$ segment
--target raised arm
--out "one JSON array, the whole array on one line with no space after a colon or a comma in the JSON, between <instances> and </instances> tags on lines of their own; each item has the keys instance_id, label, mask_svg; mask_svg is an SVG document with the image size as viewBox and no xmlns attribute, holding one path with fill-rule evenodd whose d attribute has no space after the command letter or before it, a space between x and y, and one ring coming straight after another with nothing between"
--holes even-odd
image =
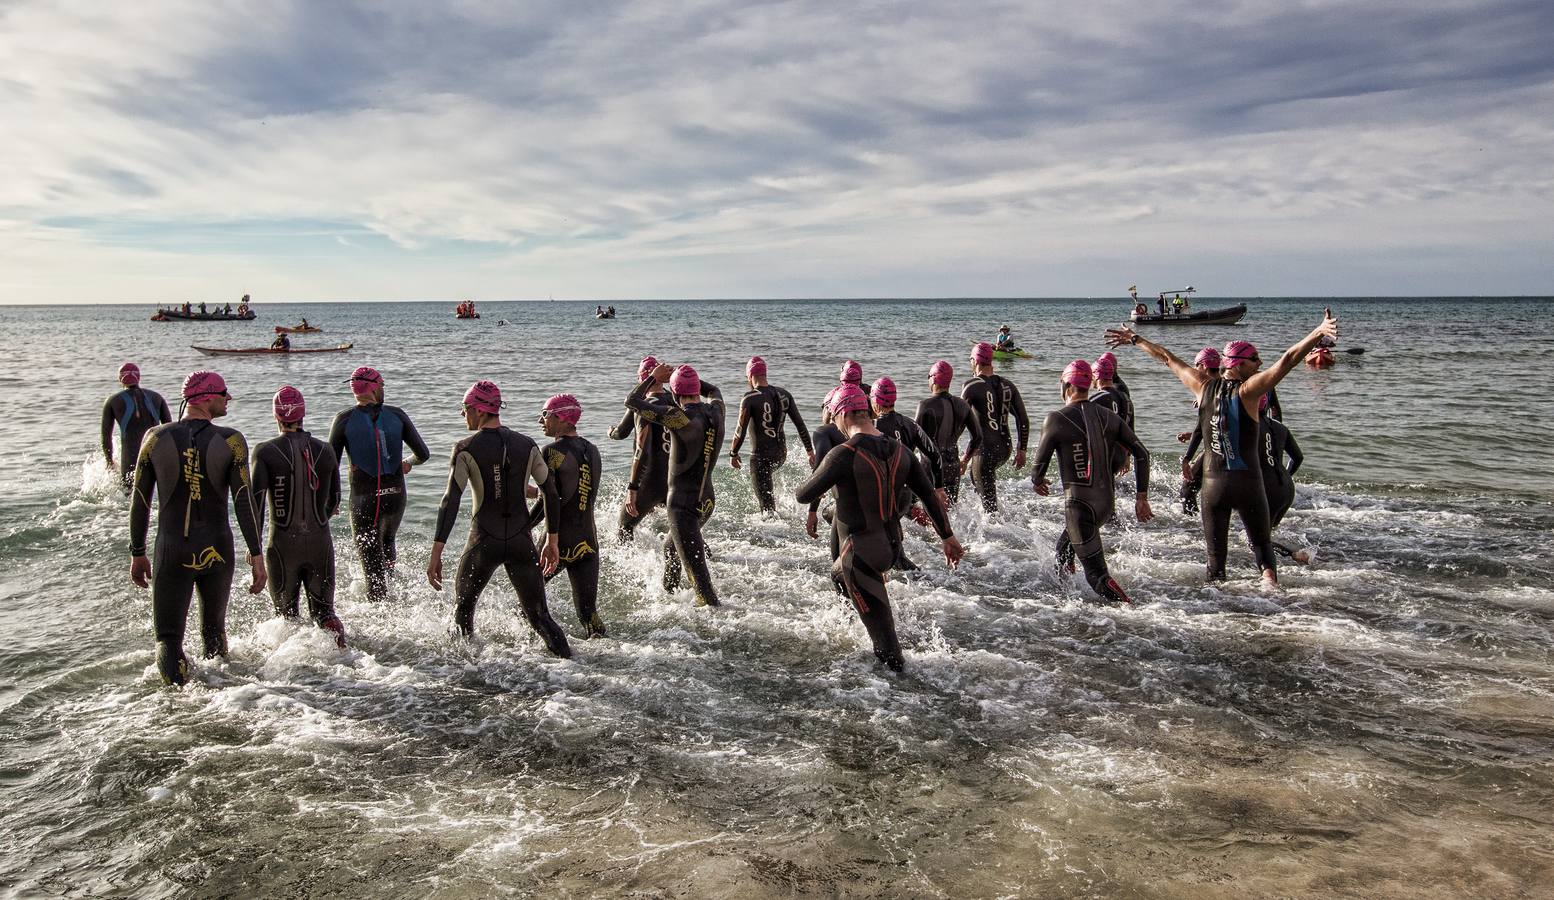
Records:
<instances>
[{"instance_id":1,"label":"raised arm","mask_svg":"<svg viewBox=\"0 0 1554 900\"><path fill-rule=\"evenodd\" d=\"M1211 378L1208 374L1197 370L1193 365L1177 357L1164 347L1156 344L1135 333L1130 327L1124 326L1106 331L1105 342L1108 347L1116 348L1124 344L1131 344L1164 364L1196 398L1201 394L1202 388Z\"/></svg>"},{"instance_id":2,"label":"raised arm","mask_svg":"<svg viewBox=\"0 0 1554 900\"><path fill-rule=\"evenodd\" d=\"M627 408L619 422L608 431L609 437L614 440L622 440L633 434L635 430L635 412Z\"/></svg>"},{"instance_id":3,"label":"raised arm","mask_svg":"<svg viewBox=\"0 0 1554 900\"><path fill-rule=\"evenodd\" d=\"M1324 309L1324 320L1304 338L1286 350L1272 366L1256 373L1247 379L1240 388L1240 396L1243 404L1253 410L1257 409L1261 397L1273 389L1295 366L1299 365L1323 337L1328 336L1336 339L1338 335L1338 320L1329 309Z\"/></svg>"},{"instance_id":4,"label":"raised arm","mask_svg":"<svg viewBox=\"0 0 1554 900\"><path fill-rule=\"evenodd\" d=\"M647 391L657 379L655 375L651 374L625 399L625 405L646 421L656 423L673 430L685 427L690 422L685 412L672 402L647 396Z\"/></svg>"}]
</instances>

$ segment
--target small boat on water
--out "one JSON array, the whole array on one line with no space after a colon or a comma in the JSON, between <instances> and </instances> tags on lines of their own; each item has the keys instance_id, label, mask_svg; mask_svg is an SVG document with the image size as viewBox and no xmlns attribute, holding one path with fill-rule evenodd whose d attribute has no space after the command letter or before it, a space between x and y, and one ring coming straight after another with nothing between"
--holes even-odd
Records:
<instances>
[{"instance_id":1,"label":"small boat on water","mask_svg":"<svg viewBox=\"0 0 1554 900\"><path fill-rule=\"evenodd\" d=\"M178 307L160 309L151 317L151 321L247 321L254 320L257 316L252 310L246 307L241 307L232 313L227 313L221 310L202 312L195 310L186 311Z\"/></svg>"},{"instance_id":2,"label":"small boat on water","mask_svg":"<svg viewBox=\"0 0 1554 900\"><path fill-rule=\"evenodd\" d=\"M1159 292L1156 304L1157 312L1151 312L1147 304L1139 299L1136 284L1129 288L1130 299L1135 303L1129 318L1134 324L1169 325L1234 325L1247 313L1247 307L1244 303L1231 307L1198 311L1191 310L1190 299L1184 299L1182 295L1195 293L1196 289L1190 285L1181 289ZM1174 295L1171 299L1167 300L1167 294Z\"/></svg>"},{"instance_id":3,"label":"small boat on water","mask_svg":"<svg viewBox=\"0 0 1554 900\"><path fill-rule=\"evenodd\" d=\"M616 316L616 309L612 306L605 308L597 305L595 314L596 318L601 320L614 319Z\"/></svg>"},{"instance_id":4,"label":"small boat on water","mask_svg":"<svg viewBox=\"0 0 1554 900\"><path fill-rule=\"evenodd\" d=\"M1035 355L1018 347L1011 350L1003 350L995 348L992 355L994 359L1010 360L1017 359L1033 359ZM971 341L973 346L980 342L976 340Z\"/></svg>"},{"instance_id":5,"label":"small boat on water","mask_svg":"<svg viewBox=\"0 0 1554 900\"><path fill-rule=\"evenodd\" d=\"M480 318L480 314L475 310L475 304L473 300L467 300L456 305L455 312L455 317L459 319L476 319Z\"/></svg>"},{"instance_id":6,"label":"small boat on water","mask_svg":"<svg viewBox=\"0 0 1554 900\"><path fill-rule=\"evenodd\" d=\"M304 323L296 326L275 326L274 331L278 334L289 334L320 333L324 330L320 327Z\"/></svg>"},{"instance_id":7,"label":"small boat on water","mask_svg":"<svg viewBox=\"0 0 1554 900\"><path fill-rule=\"evenodd\" d=\"M208 356L289 355L345 352L353 347L353 343L342 343L332 347L306 348L283 348L271 347L249 348L220 348L191 345L192 349Z\"/></svg>"}]
</instances>

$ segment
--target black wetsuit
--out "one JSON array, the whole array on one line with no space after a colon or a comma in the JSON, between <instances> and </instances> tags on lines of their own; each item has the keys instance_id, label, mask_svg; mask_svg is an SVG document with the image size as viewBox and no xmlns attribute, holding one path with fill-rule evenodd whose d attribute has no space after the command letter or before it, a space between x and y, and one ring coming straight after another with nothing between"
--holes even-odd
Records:
<instances>
[{"instance_id":1,"label":"black wetsuit","mask_svg":"<svg viewBox=\"0 0 1554 900\"><path fill-rule=\"evenodd\" d=\"M199 592L204 655L208 658L227 653L225 621L234 569L234 541L228 517L228 495L250 556L260 553L261 524L250 484L247 443L239 432L203 419L187 419L153 428L146 436L138 459L130 509L131 555L144 555L154 493L157 501L158 524L151 589L159 668L165 681L182 685L188 678L188 664L182 648L189 605L194 591Z\"/></svg>"},{"instance_id":2,"label":"black wetsuit","mask_svg":"<svg viewBox=\"0 0 1554 900\"><path fill-rule=\"evenodd\" d=\"M254 450L253 491L262 512L268 498L270 531L266 553L269 590L278 615L292 618L299 617L300 595L306 590L310 617L315 624L343 632L334 611L335 559L329 520L339 511L341 488L338 460L329 445L298 429L258 445Z\"/></svg>"},{"instance_id":3,"label":"black wetsuit","mask_svg":"<svg viewBox=\"0 0 1554 900\"><path fill-rule=\"evenodd\" d=\"M1010 382L997 375L976 376L965 383L961 395L971 408L982 433L981 450L971 459L970 472L974 485L981 496L984 510L997 511L997 469L1011 456L1011 440L1008 427L1008 416L1013 413L1018 431L1016 449L1021 452L1026 449L1029 429L1029 420L1018 389Z\"/></svg>"},{"instance_id":4,"label":"black wetsuit","mask_svg":"<svg viewBox=\"0 0 1554 900\"><path fill-rule=\"evenodd\" d=\"M944 487L942 464L938 447L921 426L895 409L876 418L876 426L881 433L899 441L911 451L921 454L921 460L929 473L936 489ZM910 489L903 485L898 493L897 510L897 519L894 525L894 539L898 553L896 567L904 571L917 569L915 565L905 556L903 537L899 520L906 516L911 505Z\"/></svg>"},{"instance_id":5,"label":"black wetsuit","mask_svg":"<svg viewBox=\"0 0 1554 900\"><path fill-rule=\"evenodd\" d=\"M917 413L916 421L929 436L939 451L940 479L952 504L958 500L960 481L959 463L960 459L959 440L962 433L969 430L971 439L966 453L974 455L979 451L982 440L981 427L969 404L946 391L940 391L921 401Z\"/></svg>"},{"instance_id":6,"label":"black wetsuit","mask_svg":"<svg viewBox=\"0 0 1554 900\"><path fill-rule=\"evenodd\" d=\"M473 636L476 603L497 568L504 567L518 595L525 618L553 654L564 658L572 655L564 633L548 612L538 550L530 533L532 522L525 500L525 486L531 478L540 489L546 512L547 534L558 534L559 502L556 485L537 445L530 438L504 426L479 430L454 446L449 482L439 507L434 541L445 544L455 525L465 487L471 491L474 510L467 544L459 560L455 586L455 624L464 636Z\"/></svg>"},{"instance_id":7,"label":"black wetsuit","mask_svg":"<svg viewBox=\"0 0 1554 900\"><path fill-rule=\"evenodd\" d=\"M1036 452L1036 461L1032 476L1033 484L1043 480L1052 457L1056 454L1065 497L1065 529L1057 541L1057 558L1060 566L1069 567L1076 555L1082 564L1088 582L1101 598L1110 602L1131 602L1108 573L1099 528L1113 517L1115 492L1113 455L1120 446L1136 458L1137 494L1148 496L1149 454L1126 421L1099 403L1081 402L1068 405L1046 416Z\"/></svg>"},{"instance_id":8,"label":"black wetsuit","mask_svg":"<svg viewBox=\"0 0 1554 900\"><path fill-rule=\"evenodd\" d=\"M1110 411L1121 418L1130 429L1134 429L1136 425L1133 406L1130 396L1114 382L1113 386L1108 388L1098 388L1090 394L1089 401ZM1127 467L1129 455L1124 447L1118 445L1113 448L1110 458L1114 473L1120 473Z\"/></svg>"},{"instance_id":9,"label":"black wetsuit","mask_svg":"<svg viewBox=\"0 0 1554 900\"><path fill-rule=\"evenodd\" d=\"M786 460L784 417L791 419L807 453L813 452L812 441L791 394L784 389L771 385L764 385L748 392L742 399L735 433L731 447L731 454L738 453L749 427L753 424L753 448L747 466L755 494L762 512L774 512L777 505L772 482L775 472Z\"/></svg>"},{"instance_id":10,"label":"black wetsuit","mask_svg":"<svg viewBox=\"0 0 1554 900\"><path fill-rule=\"evenodd\" d=\"M638 417L633 409L628 408L622 419L609 433L612 439L621 440L630 435L633 439L633 458L628 477L628 491L636 490L636 515L629 514L623 502L619 517L618 531L622 541L631 538L637 525L667 500L670 447L669 433L660 424Z\"/></svg>"},{"instance_id":11,"label":"black wetsuit","mask_svg":"<svg viewBox=\"0 0 1554 900\"><path fill-rule=\"evenodd\" d=\"M1232 510L1240 516L1258 566L1265 571L1275 571L1275 557L1270 541L1269 509L1259 459L1259 422L1241 402L1239 390L1243 383L1216 377L1205 384L1199 399L1200 428L1204 434L1203 482L1200 500L1200 512L1206 543L1208 579L1216 581L1225 577L1229 521Z\"/></svg>"},{"instance_id":12,"label":"black wetsuit","mask_svg":"<svg viewBox=\"0 0 1554 900\"><path fill-rule=\"evenodd\" d=\"M344 449L350 460L350 513L352 529L368 584L368 598L373 600L387 599L389 575L397 558L397 533L405 508L405 479L402 470L403 446L410 446L415 464L426 462L430 452L408 416L399 408L381 404L353 406L337 414L331 429L329 443L338 458Z\"/></svg>"},{"instance_id":13,"label":"black wetsuit","mask_svg":"<svg viewBox=\"0 0 1554 900\"><path fill-rule=\"evenodd\" d=\"M603 469L598 449L588 441L575 435L557 439L543 448L542 455L555 483L559 501L559 529L560 566L547 580L566 570L572 588L574 604L579 620L591 636L604 636L606 629L597 612L597 598L600 568L599 545L596 531L594 509L597 486ZM546 517L543 502L530 508L530 520L537 523Z\"/></svg>"},{"instance_id":14,"label":"black wetsuit","mask_svg":"<svg viewBox=\"0 0 1554 900\"><path fill-rule=\"evenodd\" d=\"M689 570L698 605L718 605L719 601L707 564L701 527L712 515L715 505L712 474L725 432L723 405L720 396L709 402L696 402L683 407L670 400L647 396L647 389L655 382L650 375L625 401L642 419L662 424L670 435L671 447L667 504L669 539L665 544L664 588L670 592L679 588L683 568ZM703 384L703 396L716 389Z\"/></svg>"},{"instance_id":15,"label":"black wetsuit","mask_svg":"<svg viewBox=\"0 0 1554 900\"><path fill-rule=\"evenodd\" d=\"M1270 515L1270 535L1277 528L1292 505L1296 495L1294 476L1303 461L1303 454L1298 444L1287 428L1280 422L1265 415L1261 419L1260 458ZM1274 550L1286 557L1293 557L1294 549L1271 539ZM1284 462L1286 455L1289 459L1287 469Z\"/></svg>"},{"instance_id":16,"label":"black wetsuit","mask_svg":"<svg viewBox=\"0 0 1554 900\"><path fill-rule=\"evenodd\" d=\"M101 447L105 458L112 463L112 434L116 424L118 429L120 452L118 466L121 481L126 492L131 488L141 445L146 433L155 426L172 422L173 417L165 400L160 394L137 386L124 389L108 398L104 403L101 420Z\"/></svg>"},{"instance_id":17,"label":"black wetsuit","mask_svg":"<svg viewBox=\"0 0 1554 900\"><path fill-rule=\"evenodd\" d=\"M883 580L897 557L889 533L899 514L897 502L904 485L922 501L941 539L952 534L947 514L937 498L931 476L915 456L898 441L881 435L857 435L827 453L813 474L796 491L800 503L815 503L828 489L837 491L832 531L841 550L833 561L832 576L836 589L854 603L871 638L876 656L890 668L900 671L903 660Z\"/></svg>"}]
</instances>

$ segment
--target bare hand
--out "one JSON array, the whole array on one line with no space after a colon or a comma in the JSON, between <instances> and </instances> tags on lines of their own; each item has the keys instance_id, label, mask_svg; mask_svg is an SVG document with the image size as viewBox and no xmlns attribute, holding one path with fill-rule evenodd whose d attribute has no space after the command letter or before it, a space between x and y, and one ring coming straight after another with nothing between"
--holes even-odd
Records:
<instances>
[{"instance_id":1,"label":"bare hand","mask_svg":"<svg viewBox=\"0 0 1554 900\"><path fill-rule=\"evenodd\" d=\"M559 567L560 560L559 547L559 537L554 534L547 536L546 543L540 554L542 573L547 576L553 574Z\"/></svg>"},{"instance_id":2,"label":"bare hand","mask_svg":"<svg viewBox=\"0 0 1554 900\"><path fill-rule=\"evenodd\" d=\"M808 536L812 539L818 539L818 512L811 510L806 516L805 530Z\"/></svg>"},{"instance_id":3,"label":"bare hand","mask_svg":"<svg viewBox=\"0 0 1554 900\"><path fill-rule=\"evenodd\" d=\"M443 586L443 562L441 552L436 550L429 559L426 571L428 583L434 590L441 591Z\"/></svg>"},{"instance_id":4,"label":"bare hand","mask_svg":"<svg viewBox=\"0 0 1554 900\"><path fill-rule=\"evenodd\" d=\"M137 587L145 588L149 586L149 580L152 574L152 569L148 557L141 555L132 557L130 575L132 581Z\"/></svg>"},{"instance_id":5,"label":"bare hand","mask_svg":"<svg viewBox=\"0 0 1554 900\"><path fill-rule=\"evenodd\" d=\"M1136 498L1135 508L1137 518L1140 523L1146 523L1152 519L1154 515L1150 506L1147 495L1139 494Z\"/></svg>"},{"instance_id":6,"label":"bare hand","mask_svg":"<svg viewBox=\"0 0 1554 900\"><path fill-rule=\"evenodd\" d=\"M950 507L950 502L947 489L943 488L938 488L934 491L942 509L948 511Z\"/></svg>"},{"instance_id":7,"label":"bare hand","mask_svg":"<svg viewBox=\"0 0 1554 900\"><path fill-rule=\"evenodd\" d=\"M1113 329L1107 329L1104 339L1106 346L1110 348L1115 348L1125 344L1132 344L1135 333L1130 327L1121 326Z\"/></svg>"},{"instance_id":8,"label":"bare hand","mask_svg":"<svg viewBox=\"0 0 1554 900\"><path fill-rule=\"evenodd\" d=\"M955 568L964 557L966 553L965 549L953 534L943 541L943 552L946 560L951 568Z\"/></svg>"},{"instance_id":9,"label":"bare hand","mask_svg":"<svg viewBox=\"0 0 1554 900\"><path fill-rule=\"evenodd\" d=\"M1339 334L1339 321L1332 313L1330 308L1325 308L1324 313L1324 321L1312 333L1312 335L1319 338L1323 336L1330 337L1336 341Z\"/></svg>"},{"instance_id":10,"label":"bare hand","mask_svg":"<svg viewBox=\"0 0 1554 900\"><path fill-rule=\"evenodd\" d=\"M258 594L264 590L268 580L267 569L263 555L255 554L249 556L248 561L251 568L251 583L247 591L251 594Z\"/></svg>"},{"instance_id":11,"label":"bare hand","mask_svg":"<svg viewBox=\"0 0 1554 900\"><path fill-rule=\"evenodd\" d=\"M737 470L741 468L741 460L739 454L736 452L731 452L729 457L731 466L733 469Z\"/></svg>"},{"instance_id":12,"label":"bare hand","mask_svg":"<svg viewBox=\"0 0 1554 900\"><path fill-rule=\"evenodd\" d=\"M1187 443L1191 438L1193 432L1189 431L1178 432L1176 440L1177 439L1179 443Z\"/></svg>"},{"instance_id":13,"label":"bare hand","mask_svg":"<svg viewBox=\"0 0 1554 900\"><path fill-rule=\"evenodd\" d=\"M525 488L525 496L529 499L536 499L541 495L539 490L534 484L527 484Z\"/></svg>"},{"instance_id":14,"label":"bare hand","mask_svg":"<svg viewBox=\"0 0 1554 900\"><path fill-rule=\"evenodd\" d=\"M1041 496L1048 496L1050 493L1051 482L1045 478L1035 482L1034 481L1033 486L1035 493Z\"/></svg>"},{"instance_id":15,"label":"bare hand","mask_svg":"<svg viewBox=\"0 0 1554 900\"><path fill-rule=\"evenodd\" d=\"M402 461L401 468L402 475L406 475L409 474L412 468L412 463L409 461Z\"/></svg>"},{"instance_id":16,"label":"bare hand","mask_svg":"<svg viewBox=\"0 0 1554 900\"><path fill-rule=\"evenodd\" d=\"M1014 469L1023 469L1026 463L1027 454L1025 449L1021 449L1016 452L1014 463Z\"/></svg>"},{"instance_id":17,"label":"bare hand","mask_svg":"<svg viewBox=\"0 0 1554 900\"><path fill-rule=\"evenodd\" d=\"M629 516L636 517L640 515L636 504L638 491L634 490L630 490L627 499L625 506L625 510Z\"/></svg>"},{"instance_id":18,"label":"bare hand","mask_svg":"<svg viewBox=\"0 0 1554 900\"><path fill-rule=\"evenodd\" d=\"M672 365L665 363L661 363L654 369L652 374L655 380L662 384L666 384L669 380L674 370Z\"/></svg>"},{"instance_id":19,"label":"bare hand","mask_svg":"<svg viewBox=\"0 0 1554 900\"><path fill-rule=\"evenodd\" d=\"M808 463L811 470L814 470L817 464L817 459L816 455L813 451L809 451L807 455L808 457Z\"/></svg>"}]
</instances>

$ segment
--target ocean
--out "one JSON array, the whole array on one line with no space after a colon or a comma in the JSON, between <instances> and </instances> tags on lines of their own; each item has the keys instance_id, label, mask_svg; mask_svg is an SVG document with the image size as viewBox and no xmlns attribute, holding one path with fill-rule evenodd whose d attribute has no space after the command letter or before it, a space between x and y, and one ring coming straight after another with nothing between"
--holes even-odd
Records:
<instances>
[{"instance_id":1,"label":"ocean","mask_svg":"<svg viewBox=\"0 0 1554 900\"><path fill-rule=\"evenodd\" d=\"M806 468L791 435L778 517L760 516L745 475L719 461L717 511L706 531L723 608L705 609L659 588L661 513L626 544L613 538L630 448L607 437L644 353L691 364L737 402L746 357L761 354L811 426L844 358L898 382L903 410L915 409L934 359L950 359L963 381L969 345L1007 323L1036 359L997 364L1021 389L1035 425L1058 404L1057 376L1071 358L1094 358L1130 304L1116 300L618 301L619 319L595 321L592 302L480 302L481 320L456 321L447 303L265 303L253 323L153 323L142 306L0 306L10 350L0 358L0 435L0 885L6 896L655 897L1533 897L1554 885L1554 456L1550 452L1554 301L1549 298L1252 298L1242 325L1147 330L1181 355L1244 337L1271 359L1334 310L1343 328L1336 368L1294 371L1279 388L1286 421L1305 453L1296 502L1278 535L1318 553L1313 567L1283 566L1281 591L1265 592L1233 524L1229 583L1204 584L1201 531L1176 503L1177 432L1193 427L1192 398L1164 368L1130 347L1117 351L1156 470L1151 524L1124 515L1105 532L1111 570L1138 603L1129 609L1094 606L1082 581L1053 572L1062 499L1035 497L1025 473L1005 468L998 514L963 499L951 517L970 555L952 572L924 530L909 526L908 551L924 572L888 583L908 664L899 676L877 666L856 613L831 590L825 544L808 539L792 492ZM275 619L269 599L233 588L230 658L202 662L186 690L165 689L154 671L149 595L128 581L127 505L96 450L100 410L125 359L172 402L187 371L217 368L236 397L226 420L255 444L275 433L268 398L287 382L305 392L316 434L350 401L349 370L370 363L433 447L433 462L412 472L394 598L369 604L344 517L335 519L340 611L352 641L343 652L321 631ZM523 622L511 586L496 578L481 602L474 645L451 639L452 591L432 591L423 574L464 388L480 377L502 386L507 424L536 437L538 404L563 389L583 400L581 434L601 447L602 610L611 638L584 642L564 577L549 585L551 611L573 639L574 660L553 659ZM296 345L355 344L344 355L205 359L189 345L258 346L302 315L326 330ZM449 550L450 566L469 521L467 503Z\"/></svg>"}]
</instances>

